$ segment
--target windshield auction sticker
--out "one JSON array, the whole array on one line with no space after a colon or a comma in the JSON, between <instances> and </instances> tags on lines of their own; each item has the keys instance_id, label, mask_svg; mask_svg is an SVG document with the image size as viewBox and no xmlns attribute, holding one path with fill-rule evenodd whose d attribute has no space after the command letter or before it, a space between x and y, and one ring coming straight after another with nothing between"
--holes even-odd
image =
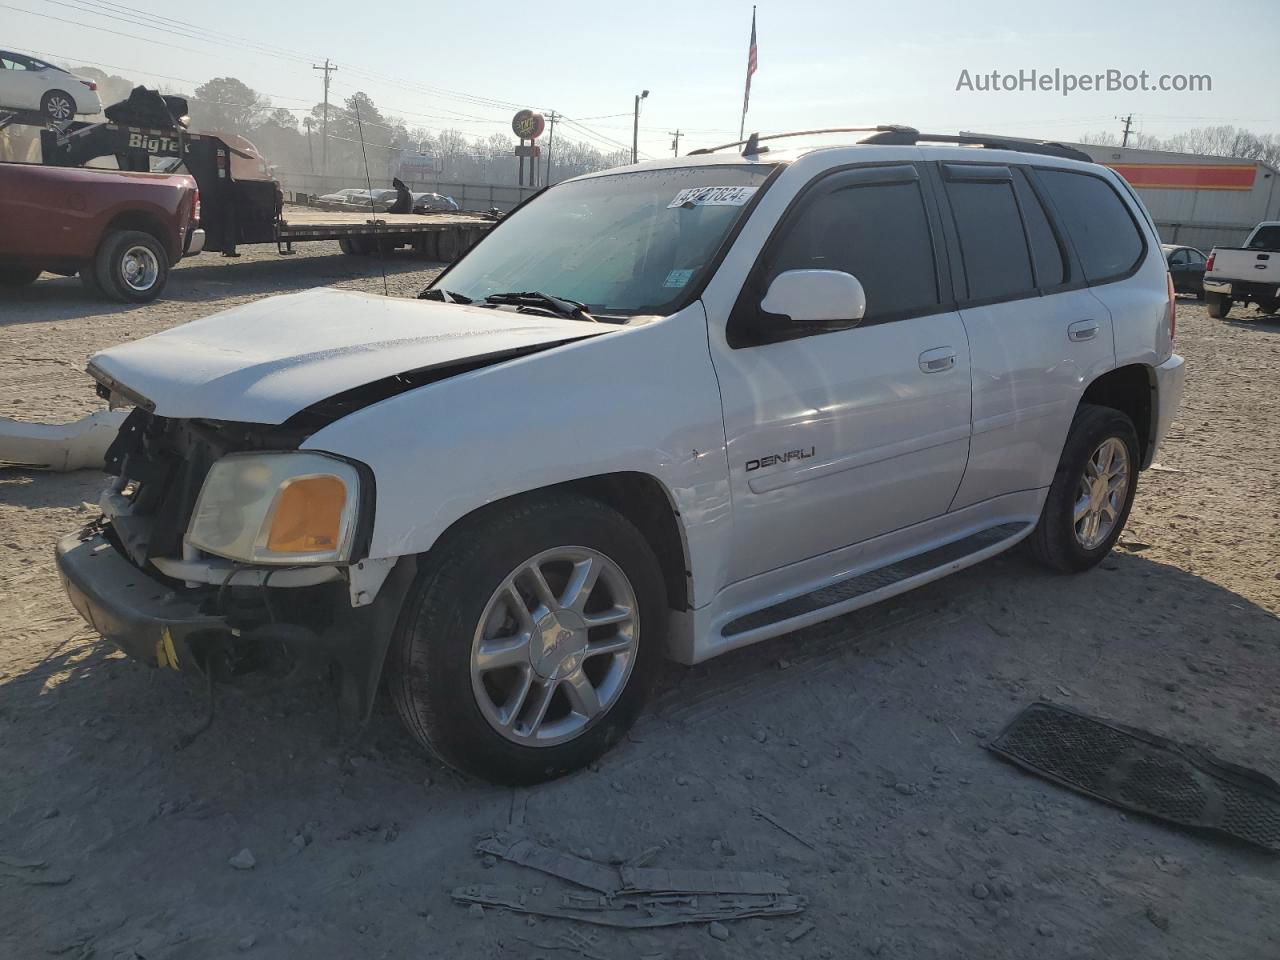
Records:
<instances>
[{"instance_id":1,"label":"windshield auction sticker","mask_svg":"<svg viewBox=\"0 0 1280 960\"><path fill-rule=\"evenodd\" d=\"M698 188L687 188L678 192L673 200L668 204L668 208L675 208L688 205L697 206L744 206L757 190L758 186L711 186Z\"/></svg>"}]
</instances>

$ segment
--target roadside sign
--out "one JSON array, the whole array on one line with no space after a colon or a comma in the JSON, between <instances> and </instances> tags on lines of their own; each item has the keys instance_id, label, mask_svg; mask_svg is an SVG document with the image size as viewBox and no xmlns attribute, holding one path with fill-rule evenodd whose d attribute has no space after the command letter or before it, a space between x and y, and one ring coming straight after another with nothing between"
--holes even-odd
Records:
<instances>
[{"instance_id":1,"label":"roadside sign","mask_svg":"<svg viewBox=\"0 0 1280 960\"><path fill-rule=\"evenodd\" d=\"M542 134L545 128L545 121L542 115L529 109L524 109L515 114L512 123L512 129L516 136L522 140L534 140Z\"/></svg>"}]
</instances>

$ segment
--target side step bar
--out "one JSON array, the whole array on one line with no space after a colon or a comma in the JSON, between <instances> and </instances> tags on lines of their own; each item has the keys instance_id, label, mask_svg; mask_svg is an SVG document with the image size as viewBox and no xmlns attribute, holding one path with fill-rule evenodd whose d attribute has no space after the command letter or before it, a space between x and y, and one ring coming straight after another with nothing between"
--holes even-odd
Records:
<instances>
[{"instance_id":1,"label":"side step bar","mask_svg":"<svg viewBox=\"0 0 1280 960\"><path fill-rule=\"evenodd\" d=\"M877 569L862 573L804 595L783 601L733 620L723 628L722 636L739 640L745 634L759 634L760 639L803 627L844 614L914 588L992 556L1012 546L1031 532L1034 523L1012 522L999 525Z\"/></svg>"}]
</instances>

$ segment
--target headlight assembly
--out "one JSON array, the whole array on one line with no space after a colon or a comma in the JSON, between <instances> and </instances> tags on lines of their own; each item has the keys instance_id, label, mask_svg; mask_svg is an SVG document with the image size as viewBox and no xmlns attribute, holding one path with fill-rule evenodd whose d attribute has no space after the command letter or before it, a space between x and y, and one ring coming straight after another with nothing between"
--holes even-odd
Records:
<instances>
[{"instance_id":1,"label":"headlight assembly","mask_svg":"<svg viewBox=\"0 0 1280 960\"><path fill-rule=\"evenodd\" d=\"M210 554L249 563L298 564L344 561L349 558L357 522L360 477L355 467L344 461L317 452L231 454L217 461L207 474L187 531L186 542Z\"/></svg>"}]
</instances>

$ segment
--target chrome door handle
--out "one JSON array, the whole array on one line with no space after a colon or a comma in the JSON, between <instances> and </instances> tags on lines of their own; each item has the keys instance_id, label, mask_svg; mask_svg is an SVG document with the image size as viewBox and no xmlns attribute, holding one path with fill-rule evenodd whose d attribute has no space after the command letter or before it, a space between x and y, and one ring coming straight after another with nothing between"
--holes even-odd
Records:
<instances>
[{"instance_id":1,"label":"chrome door handle","mask_svg":"<svg viewBox=\"0 0 1280 960\"><path fill-rule=\"evenodd\" d=\"M1099 331L1099 327L1096 321L1090 320L1083 320L1072 323L1068 327L1068 339L1074 342L1081 342L1094 339L1097 335Z\"/></svg>"},{"instance_id":2,"label":"chrome door handle","mask_svg":"<svg viewBox=\"0 0 1280 960\"><path fill-rule=\"evenodd\" d=\"M923 352L919 357L919 367L925 373L934 373L946 371L955 366L956 355L951 347L940 347Z\"/></svg>"}]
</instances>

